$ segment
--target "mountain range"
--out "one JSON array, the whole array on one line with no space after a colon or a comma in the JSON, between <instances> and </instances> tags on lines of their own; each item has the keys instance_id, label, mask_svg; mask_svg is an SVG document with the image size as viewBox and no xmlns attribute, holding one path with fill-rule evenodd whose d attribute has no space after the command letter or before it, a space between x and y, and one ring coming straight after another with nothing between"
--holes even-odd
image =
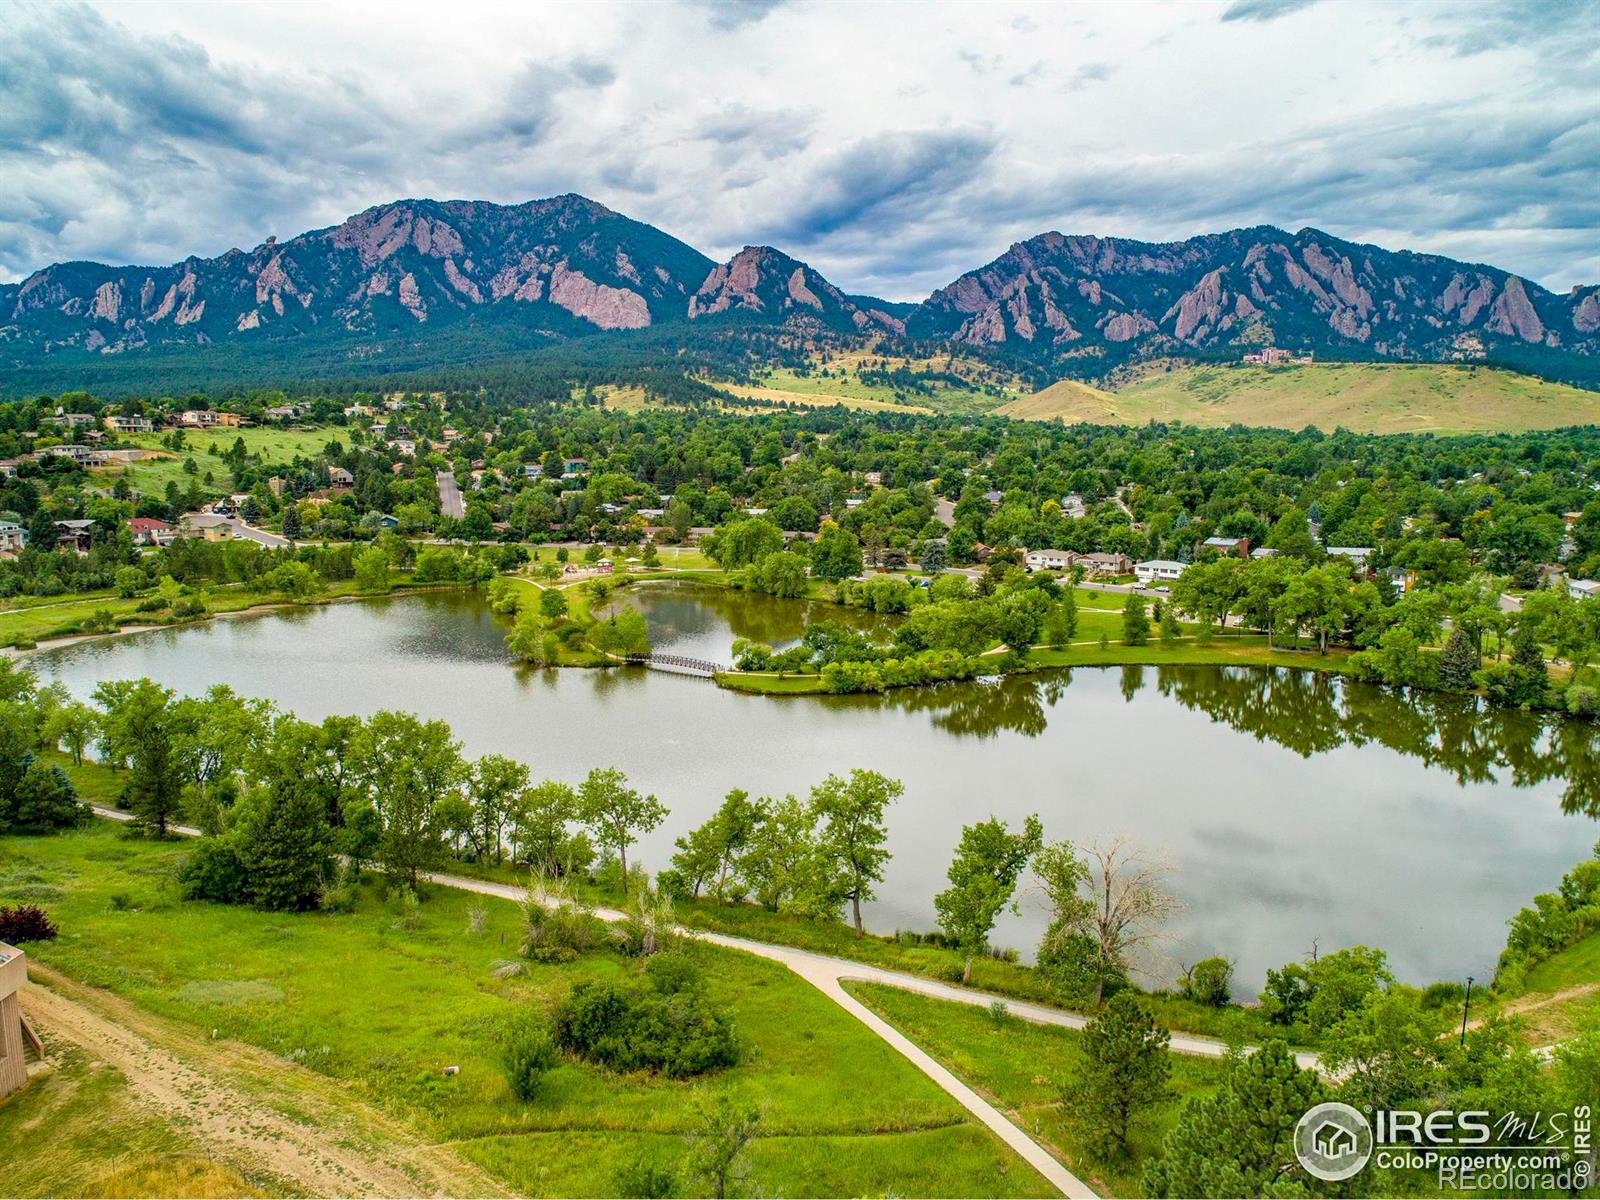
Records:
<instances>
[{"instance_id":1,"label":"mountain range","mask_svg":"<svg viewBox=\"0 0 1600 1200\"><path fill-rule=\"evenodd\" d=\"M536 348L604 332L764 328L955 348L1029 364L1036 372L1099 379L1124 364L1147 358L1231 358L1263 344L1361 360L1494 360L1593 385L1600 376L1600 285L1556 294L1498 268L1348 242L1309 227L1294 233L1265 225L1161 244L1050 232L1028 239L913 305L848 294L811 267L771 247L747 247L722 264L662 231L581 196L567 195L510 206L480 201L404 200L367 209L339 225L157 268L70 262L45 267L18 284L0 285L0 368L36 370L155 352L180 360L225 345L244 358L270 346L282 352L338 345L354 358L380 354L390 338L425 346L448 328L459 351L461 327L496 328L497 344Z\"/></svg>"}]
</instances>

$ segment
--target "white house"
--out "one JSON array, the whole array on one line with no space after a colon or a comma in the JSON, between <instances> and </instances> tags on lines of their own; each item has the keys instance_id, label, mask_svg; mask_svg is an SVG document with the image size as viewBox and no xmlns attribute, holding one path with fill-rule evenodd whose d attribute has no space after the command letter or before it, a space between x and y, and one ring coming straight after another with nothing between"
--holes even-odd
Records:
<instances>
[{"instance_id":1,"label":"white house","mask_svg":"<svg viewBox=\"0 0 1600 1200\"><path fill-rule=\"evenodd\" d=\"M1186 564L1171 560L1149 560L1135 564L1134 573L1142 585L1160 582L1170 582L1178 579L1186 568Z\"/></svg>"},{"instance_id":2,"label":"white house","mask_svg":"<svg viewBox=\"0 0 1600 1200\"><path fill-rule=\"evenodd\" d=\"M1078 559L1078 555L1071 551L1052 549L1030 550L1025 556L1025 564L1028 571L1047 570L1069 570Z\"/></svg>"},{"instance_id":3,"label":"white house","mask_svg":"<svg viewBox=\"0 0 1600 1200\"><path fill-rule=\"evenodd\" d=\"M1356 568L1364 570L1367 566L1374 549L1370 547L1355 547L1329 546L1326 553L1331 557L1343 557L1349 560Z\"/></svg>"},{"instance_id":4,"label":"white house","mask_svg":"<svg viewBox=\"0 0 1600 1200\"><path fill-rule=\"evenodd\" d=\"M1600 581L1590 580L1576 580L1568 579L1567 586L1569 595L1576 600L1594 599L1600 596Z\"/></svg>"}]
</instances>

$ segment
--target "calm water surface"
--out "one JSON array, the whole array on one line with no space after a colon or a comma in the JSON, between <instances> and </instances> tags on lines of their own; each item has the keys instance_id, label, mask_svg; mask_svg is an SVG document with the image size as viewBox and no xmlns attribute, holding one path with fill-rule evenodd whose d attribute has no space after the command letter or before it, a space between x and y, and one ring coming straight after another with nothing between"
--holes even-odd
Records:
<instances>
[{"instance_id":1,"label":"calm water surface","mask_svg":"<svg viewBox=\"0 0 1600 1200\"><path fill-rule=\"evenodd\" d=\"M1594 726L1548 725L1526 714L1485 712L1449 696L1400 697L1299 672L1190 667L1091 669L866 697L762 699L725 692L707 681L638 669L552 672L509 663L502 624L477 597L434 593L257 616L81 644L37 656L38 667L82 696L104 679L148 676L188 694L222 682L310 718L395 707L450 721L469 753L503 752L529 763L536 776L578 781L592 765L616 765L672 809L667 823L639 847L647 866L665 866L673 839L708 816L731 787L765 795L800 794L829 773L867 766L904 780L907 795L889 817L891 864L869 919L877 929L934 927L933 902L963 824L993 814L1013 822L1037 811L1049 835L1083 842L1124 834L1170 860L1184 908L1151 971L1164 980L1181 964L1218 952L1236 960L1242 989L1255 989L1269 965L1357 942L1384 945L1403 979L1486 977L1503 940L1505 918L1589 851L1598 827L1582 810L1600 788L1600 754ZM646 612L656 648L725 662L735 635L782 645L832 609L670 583L637 587L628 596ZM1037 896L1023 895L1021 915L1003 917L995 942L1031 949L1044 926Z\"/></svg>"}]
</instances>

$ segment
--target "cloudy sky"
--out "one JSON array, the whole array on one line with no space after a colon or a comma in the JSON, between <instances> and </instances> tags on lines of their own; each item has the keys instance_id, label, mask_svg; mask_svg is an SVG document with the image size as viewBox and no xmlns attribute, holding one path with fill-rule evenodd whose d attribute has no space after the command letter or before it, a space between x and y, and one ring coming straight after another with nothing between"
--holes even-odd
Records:
<instances>
[{"instance_id":1,"label":"cloudy sky","mask_svg":"<svg viewBox=\"0 0 1600 1200\"><path fill-rule=\"evenodd\" d=\"M1600 1L1368 4L1355 0L1194 0L1188 3L894 4L697 0L615 4L447 3L100 3L0 0L0 282L63 258L162 264L330 224L371 205L406 196L517 201L575 190L723 257L747 243L772 243L812 263L844 288L911 300L1044 229L1166 239L1249 224L1313 225L1341 236L1493 263L1559 290L1600 277Z\"/></svg>"}]
</instances>

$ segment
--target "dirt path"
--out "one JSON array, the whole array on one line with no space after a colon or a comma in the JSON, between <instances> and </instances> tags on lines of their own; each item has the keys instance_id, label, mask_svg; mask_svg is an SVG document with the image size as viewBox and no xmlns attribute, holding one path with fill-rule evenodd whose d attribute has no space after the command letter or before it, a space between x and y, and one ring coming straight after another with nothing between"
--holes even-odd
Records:
<instances>
[{"instance_id":1,"label":"dirt path","mask_svg":"<svg viewBox=\"0 0 1600 1200\"><path fill-rule=\"evenodd\" d=\"M1506 1005L1497 1010L1499 1016L1512 1016L1542 1009L1567 1002L1600 991L1600 983L1586 983L1552 993L1540 994L1521 998ZM1467 1029L1476 1029L1484 1024L1484 1017L1471 1020L1467 1025Z\"/></svg>"},{"instance_id":2,"label":"dirt path","mask_svg":"<svg viewBox=\"0 0 1600 1200\"><path fill-rule=\"evenodd\" d=\"M117 1068L138 1100L161 1111L209 1150L243 1171L268 1175L305 1194L331 1197L504 1195L500 1184L446 1149L420 1142L414 1133L351 1097L338 1084L265 1052L238 1043L202 1039L120 997L73 982L51 969L30 963L33 981L22 993L23 1008L46 1040L73 1041L94 1058Z\"/></svg>"}]
</instances>

